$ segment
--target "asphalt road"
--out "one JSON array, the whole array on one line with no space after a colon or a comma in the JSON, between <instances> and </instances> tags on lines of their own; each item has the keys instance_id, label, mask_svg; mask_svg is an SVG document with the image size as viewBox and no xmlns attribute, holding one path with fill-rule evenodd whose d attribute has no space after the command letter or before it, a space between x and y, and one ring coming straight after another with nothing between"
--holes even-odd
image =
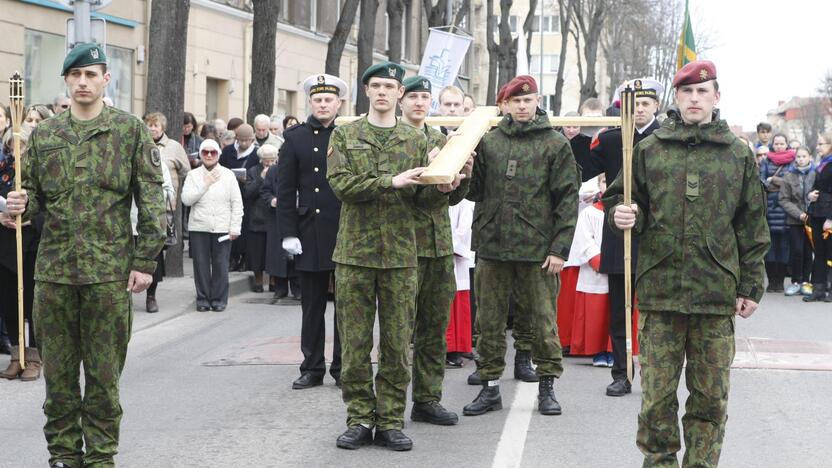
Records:
<instances>
[{"instance_id":1,"label":"asphalt road","mask_svg":"<svg viewBox=\"0 0 832 468\"><path fill-rule=\"evenodd\" d=\"M564 410L563 416L542 416L533 410L536 388L513 380L509 368L501 384L504 410L478 417L462 417L458 426L440 427L407 421L405 431L415 441L412 452L396 453L372 446L349 452L335 448L335 439L345 428L345 409L338 390L328 375L323 386L301 391L291 390L291 382L298 374L301 311L299 305L265 305L268 294L246 293L245 277L235 273L232 299L225 313L195 313L190 279L166 279L159 288L160 314L145 314L143 294L137 297L133 337L122 382L123 419L118 464L125 467L374 466L416 467L433 466L483 467L494 466L636 467L642 459L635 445L636 419L641 400L637 378L633 394L619 399L603 396L609 377L608 369L593 368L589 358L567 358L564 375L554 386ZM737 321L737 339L764 338L779 341L781 363L806 362L807 355L820 371L740 368L733 371L728 425L720 465L726 467L830 467L827 448L832 438L829 391L832 386L832 355L825 354L832 342L832 304L803 304L799 299L768 294L754 318ZM0 467L46 466L48 455L42 433L44 379L31 383L0 381ZM446 371L444 405L458 412L479 390L464 383L474 364L468 361L465 368ZM752 356L765 366L765 352L747 353ZM682 408L687 394L682 379L679 395ZM5 366L9 356L0 356L0 365Z\"/></svg>"}]
</instances>

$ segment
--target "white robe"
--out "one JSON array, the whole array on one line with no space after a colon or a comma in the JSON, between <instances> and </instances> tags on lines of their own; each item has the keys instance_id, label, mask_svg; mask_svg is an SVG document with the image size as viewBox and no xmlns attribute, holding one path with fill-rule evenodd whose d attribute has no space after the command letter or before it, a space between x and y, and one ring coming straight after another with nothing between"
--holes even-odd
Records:
<instances>
[{"instance_id":1,"label":"white robe","mask_svg":"<svg viewBox=\"0 0 832 468\"><path fill-rule=\"evenodd\" d=\"M456 283L458 291L470 290L470 282L469 269L474 267L475 263L475 255L471 248L472 225L475 203L466 199L455 205L449 207L449 214L451 222Z\"/></svg>"},{"instance_id":2,"label":"white robe","mask_svg":"<svg viewBox=\"0 0 832 468\"><path fill-rule=\"evenodd\" d=\"M580 266L576 290L582 292L597 294L605 294L609 292L607 276L594 270L587 262L600 253L603 233L604 212L593 206L589 206L580 212L577 222L568 260L565 266Z\"/></svg>"}]
</instances>

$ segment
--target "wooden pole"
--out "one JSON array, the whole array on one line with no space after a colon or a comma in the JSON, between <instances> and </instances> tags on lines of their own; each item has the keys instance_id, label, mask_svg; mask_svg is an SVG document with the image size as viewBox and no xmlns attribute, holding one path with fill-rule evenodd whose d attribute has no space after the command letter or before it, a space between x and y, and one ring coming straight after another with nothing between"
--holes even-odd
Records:
<instances>
[{"instance_id":1,"label":"wooden pole","mask_svg":"<svg viewBox=\"0 0 832 468\"><path fill-rule=\"evenodd\" d=\"M20 148L20 137L21 125L24 118L23 97L23 81L19 73L15 73L10 79L10 105L12 125L15 181L14 185L16 193L21 191L22 170ZM18 309L18 336L19 364L21 369L25 369L25 336L24 331L25 327L24 312L23 279L22 223L22 217L19 213L16 217L16 253L17 257Z\"/></svg>"},{"instance_id":2,"label":"wooden pole","mask_svg":"<svg viewBox=\"0 0 832 468\"><path fill-rule=\"evenodd\" d=\"M632 203L632 161L634 130L633 114L634 102L634 94L632 89L628 87L621 93L621 128L623 156L623 164L622 168L624 205L629 207ZM624 231L624 270L626 346L627 360L627 379L631 384L633 380L633 361L632 326L632 230L628 229Z\"/></svg>"}]
</instances>

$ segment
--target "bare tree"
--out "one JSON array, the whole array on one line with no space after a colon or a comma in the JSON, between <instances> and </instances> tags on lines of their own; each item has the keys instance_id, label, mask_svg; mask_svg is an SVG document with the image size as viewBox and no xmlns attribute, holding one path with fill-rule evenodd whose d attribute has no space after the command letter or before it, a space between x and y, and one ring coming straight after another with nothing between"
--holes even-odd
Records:
<instances>
[{"instance_id":1,"label":"bare tree","mask_svg":"<svg viewBox=\"0 0 832 468\"><path fill-rule=\"evenodd\" d=\"M261 114L271 115L274 108L274 97L276 74L276 42L277 24L280 13L281 0L253 0L253 29L252 46L251 80L249 86L249 100L246 120L252 125L256 115Z\"/></svg>"},{"instance_id":2,"label":"bare tree","mask_svg":"<svg viewBox=\"0 0 832 468\"><path fill-rule=\"evenodd\" d=\"M373 62L373 50L375 30L376 16L379 4L379 0L361 0L361 7L359 21L359 31L358 36L357 53L358 57L356 86L356 113L360 114L368 112L369 106L369 100L365 93L363 93L363 84L361 81L361 77L364 72Z\"/></svg>"},{"instance_id":3,"label":"bare tree","mask_svg":"<svg viewBox=\"0 0 832 468\"><path fill-rule=\"evenodd\" d=\"M534 20L535 22L535 14L537 7L538 0L529 0L529 9L523 24L524 38L526 42L526 59L527 63L531 64L531 43L533 34L535 27ZM542 82L538 84L542 86Z\"/></svg>"},{"instance_id":4,"label":"bare tree","mask_svg":"<svg viewBox=\"0 0 832 468\"><path fill-rule=\"evenodd\" d=\"M387 10L390 33L388 35L388 59L393 62L400 63L402 56L402 35L398 33L402 26L402 20L405 4L404 0L387 0L386 10Z\"/></svg>"},{"instance_id":5,"label":"bare tree","mask_svg":"<svg viewBox=\"0 0 832 468\"><path fill-rule=\"evenodd\" d=\"M496 45L498 64L498 77L497 88L501 87L515 76L517 63L516 55L518 44L518 38L512 38L510 24L510 10L514 0L500 0L500 9L499 36L500 42Z\"/></svg>"},{"instance_id":6,"label":"bare tree","mask_svg":"<svg viewBox=\"0 0 832 468\"><path fill-rule=\"evenodd\" d=\"M824 97L832 104L832 69L826 71L826 75L822 78L818 91L822 97Z\"/></svg>"},{"instance_id":7,"label":"bare tree","mask_svg":"<svg viewBox=\"0 0 832 468\"><path fill-rule=\"evenodd\" d=\"M344 48L356 16L360 2L360 0L345 0L336 27L328 44L325 66L325 73L335 76L340 76L340 63Z\"/></svg>"},{"instance_id":8,"label":"bare tree","mask_svg":"<svg viewBox=\"0 0 832 468\"><path fill-rule=\"evenodd\" d=\"M168 125L166 131L169 138L176 141L181 140L183 123L186 62L186 50L188 23L190 0L155 0L151 6L151 15L149 27L149 37L147 82L155 85L147 87L146 100L146 112L161 112L167 117ZM181 205L179 203L174 214L178 243L168 248L165 257L165 266L166 274L172 277L183 277L183 254L181 215ZM177 191L181 190L181 180Z\"/></svg>"},{"instance_id":9,"label":"bare tree","mask_svg":"<svg viewBox=\"0 0 832 468\"><path fill-rule=\"evenodd\" d=\"M428 21L428 28L443 26L447 25L450 20L446 17L448 4L448 0L437 0L435 5L432 0L423 0L422 2Z\"/></svg>"},{"instance_id":10,"label":"bare tree","mask_svg":"<svg viewBox=\"0 0 832 468\"><path fill-rule=\"evenodd\" d=\"M453 23L456 27L462 27L466 19L470 17L471 4L471 0L463 0L459 8L456 13Z\"/></svg>"},{"instance_id":11,"label":"bare tree","mask_svg":"<svg viewBox=\"0 0 832 468\"><path fill-rule=\"evenodd\" d=\"M803 142L808 148L813 149L816 147L818 136L825 131L827 117L829 117L831 111L828 100L823 97L800 98L799 115L800 126L803 136Z\"/></svg>"},{"instance_id":12,"label":"bare tree","mask_svg":"<svg viewBox=\"0 0 832 468\"><path fill-rule=\"evenodd\" d=\"M491 106L495 104L496 99L497 69L498 58L497 55L497 45L494 39L497 21L494 15L493 0L486 0L486 42L489 60L489 67L486 94L486 104Z\"/></svg>"},{"instance_id":13,"label":"bare tree","mask_svg":"<svg viewBox=\"0 0 832 468\"><path fill-rule=\"evenodd\" d=\"M560 115L561 111L564 81L565 66L569 34L571 24L569 12L571 0L558 0L559 22L561 38L561 42L554 98L553 108L552 110L554 115Z\"/></svg>"},{"instance_id":14,"label":"bare tree","mask_svg":"<svg viewBox=\"0 0 832 468\"><path fill-rule=\"evenodd\" d=\"M600 40L603 29L604 23L615 2L608 0L574 0L571 4L572 17L577 31L584 40L584 47L578 50L582 53L586 69L586 73L581 82L580 103L591 97L597 97L596 65Z\"/></svg>"}]
</instances>

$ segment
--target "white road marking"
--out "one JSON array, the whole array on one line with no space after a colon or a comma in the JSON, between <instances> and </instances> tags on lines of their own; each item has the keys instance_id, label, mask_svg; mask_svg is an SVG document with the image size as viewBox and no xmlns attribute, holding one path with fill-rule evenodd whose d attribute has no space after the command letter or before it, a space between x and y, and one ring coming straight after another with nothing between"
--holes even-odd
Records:
<instances>
[{"instance_id":1,"label":"white road marking","mask_svg":"<svg viewBox=\"0 0 832 468\"><path fill-rule=\"evenodd\" d=\"M498 443L492 467L497 468L513 468L520 467L529 425L532 414L535 410L538 385L533 383L519 382L517 388L514 399L509 410L500 439Z\"/></svg>"}]
</instances>

